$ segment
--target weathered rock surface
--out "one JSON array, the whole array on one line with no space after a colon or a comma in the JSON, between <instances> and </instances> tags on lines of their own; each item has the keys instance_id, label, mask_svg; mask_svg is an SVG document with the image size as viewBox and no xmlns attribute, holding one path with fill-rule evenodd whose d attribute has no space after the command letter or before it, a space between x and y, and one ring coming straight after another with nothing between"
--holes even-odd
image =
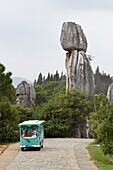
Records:
<instances>
[{"instance_id":1,"label":"weathered rock surface","mask_svg":"<svg viewBox=\"0 0 113 170\"><path fill-rule=\"evenodd\" d=\"M24 107L29 107L30 108L34 106L35 106L36 94L34 87L26 82L27 81L23 81L17 86L16 93L16 103Z\"/></svg>"},{"instance_id":2,"label":"weathered rock surface","mask_svg":"<svg viewBox=\"0 0 113 170\"><path fill-rule=\"evenodd\" d=\"M79 90L83 91L88 95L94 94L94 78L92 69L90 64L90 60L88 56L83 52L85 51L80 51L74 50L76 51L72 51L72 53L68 52L66 54L66 67L67 71L66 84L66 89L75 88Z\"/></svg>"},{"instance_id":3,"label":"weathered rock surface","mask_svg":"<svg viewBox=\"0 0 113 170\"><path fill-rule=\"evenodd\" d=\"M111 83L108 88L107 95L108 101L111 103L113 103L113 83ZM113 163L113 153L111 153L110 156L110 162Z\"/></svg>"},{"instance_id":4,"label":"weathered rock surface","mask_svg":"<svg viewBox=\"0 0 113 170\"><path fill-rule=\"evenodd\" d=\"M77 24L73 22L64 22L62 26L61 35L60 39L61 45L62 46L64 50L69 51L73 52L71 51L74 50L79 50L77 51L81 50L85 52L86 52L87 48L87 40L85 35L80 25Z\"/></svg>"},{"instance_id":5,"label":"weathered rock surface","mask_svg":"<svg viewBox=\"0 0 113 170\"><path fill-rule=\"evenodd\" d=\"M113 83L111 83L108 88L107 95L107 99L108 97L109 102L113 103Z\"/></svg>"},{"instance_id":6,"label":"weathered rock surface","mask_svg":"<svg viewBox=\"0 0 113 170\"><path fill-rule=\"evenodd\" d=\"M73 22L64 22L62 27L60 41L62 46L64 50L68 51L66 54L66 68L67 72L66 81L66 89L69 90L71 89L69 88L75 88L84 92L85 92L86 96L88 96L94 94L95 83L94 82L94 76L90 62L91 58L92 57L85 54L85 53L87 49L87 40L85 35L80 25L77 24ZM89 138L91 134L91 130L88 118L86 118L86 123L82 124L83 125L76 124L74 128L73 126L73 132L75 136L81 137L85 137Z\"/></svg>"},{"instance_id":7,"label":"weathered rock surface","mask_svg":"<svg viewBox=\"0 0 113 170\"><path fill-rule=\"evenodd\" d=\"M67 71L66 84L66 89L75 88L79 90L84 91L86 94L87 95L93 94L94 92L94 77L92 69L90 62L90 57L85 54L85 53L87 49L87 42L86 37L80 25L77 24L73 22L64 22L62 27L60 40L61 42L61 44L64 50L68 51L66 54L66 67Z\"/></svg>"}]
</instances>

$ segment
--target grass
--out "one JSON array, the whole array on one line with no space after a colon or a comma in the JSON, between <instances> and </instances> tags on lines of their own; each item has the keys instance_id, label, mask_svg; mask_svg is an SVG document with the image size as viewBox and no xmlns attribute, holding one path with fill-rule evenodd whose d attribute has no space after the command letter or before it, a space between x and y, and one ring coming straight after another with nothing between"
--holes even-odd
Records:
<instances>
[{"instance_id":1,"label":"grass","mask_svg":"<svg viewBox=\"0 0 113 170\"><path fill-rule=\"evenodd\" d=\"M102 151L99 145L91 144L87 147L87 148L89 152L92 159L93 161L94 159L95 164L98 168L100 170L113 170L113 163L112 165L109 161L109 155L105 156Z\"/></svg>"}]
</instances>

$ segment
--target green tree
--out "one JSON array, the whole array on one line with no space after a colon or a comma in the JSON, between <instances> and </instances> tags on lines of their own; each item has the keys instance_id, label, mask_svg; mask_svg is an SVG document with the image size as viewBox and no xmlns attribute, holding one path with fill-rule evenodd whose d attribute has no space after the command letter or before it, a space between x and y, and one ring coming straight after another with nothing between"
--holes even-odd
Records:
<instances>
[{"instance_id":1,"label":"green tree","mask_svg":"<svg viewBox=\"0 0 113 170\"><path fill-rule=\"evenodd\" d=\"M66 77L63 73L62 71L61 74L60 80L66 80Z\"/></svg>"},{"instance_id":2,"label":"green tree","mask_svg":"<svg viewBox=\"0 0 113 170\"><path fill-rule=\"evenodd\" d=\"M34 84L35 87L37 84L37 82L35 78L33 85Z\"/></svg>"},{"instance_id":3,"label":"green tree","mask_svg":"<svg viewBox=\"0 0 113 170\"><path fill-rule=\"evenodd\" d=\"M46 102L47 102L48 98L48 94L46 90L43 90L43 86L38 85L35 87L36 95L36 100L35 104L36 102L36 106L40 105Z\"/></svg>"},{"instance_id":4,"label":"green tree","mask_svg":"<svg viewBox=\"0 0 113 170\"><path fill-rule=\"evenodd\" d=\"M2 97L0 100L0 142L8 142L17 141L18 137L17 128L18 128L19 118L18 112L15 108L15 107L11 105L8 98L6 97Z\"/></svg>"},{"instance_id":5,"label":"green tree","mask_svg":"<svg viewBox=\"0 0 113 170\"><path fill-rule=\"evenodd\" d=\"M0 65L0 98L3 96L7 96L9 100L13 103L15 99L14 94L15 94L15 90L13 86L12 85L12 81L11 77L12 73L10 72L5 73L5 66L1 64Z\"/></svg>"},{"instance_id":6,"label":"green tree","mask_svg":"<svg viewBox=\"0 0 113 170\"><path fill-rule=\"evenodd\" d=\"M101 74L99 67L99 65L96 70L94 75L95 79L95 83L96 87L95 88L95 94L99 94L102 93L106 95L107 94L108 86L112 83L112 79L109 74L108 76L107 74L103 72Z\"/></svg>"},{"instance_id":7,"label":"green tree","mask_svg":"<svg viewBox=\"0 0 113 170\"><path fill-rule=\"evenodd\" d=\"M55 76L54 74L54 81L59 81L59 74L57 69Z\"/></svg>"},{"instance_id":8,"label":"green tree","mask_svg":"<svg viewBox=\"0 0 113 170\"><path fill-rule=\"evenodd\" d=\"M36 118L36 114L34 108L26 108L19 105L14 106L16 107L16 110L18 110L19 118L20 122L22 122L28 120L35 120Z\"/></svg>"},{"instance_id":9,"label":"green tree","mask_svg":"<svg viewBox=\"0 0 113 170\"><path fill-rule=\"evenodd\" d=\"M37 85L41 85L43 83L42 78L42 73L40 73L38 77Z\"/></svg>"},{"instance_id":10,"label":"green tree","mask_svg":"<svg viewBox=\"0 0 113 170\"><path fill-rule=\"evenodd\" d=\"M46 102L58 93L60 94L62 90L64 93L66 92L65 87L65 81L56 82L54 81L48 81L42 85L39 85L35 86L36 96L36 106L37 106Z\"/></svg>"},{"instance_id":11,"label":"green tree","mask_svg":"<svg viewBox=\"0 0 113 170\"><path fill-rule=\"evenodd\" d=\"M110 154L110 156L111 156L113 155L113 104L110 104L107 99L103 94L99 94L101 95L96 96L96 102L95 100L96 105L96 109L95 112L91 113L90 116L91 121L92 129L93 134L97 142L100 144L103 151L105 155ZM110 158L112 162L113 162L113 161L112 157L111 157Z\"/></svg>"},{"instance_id":12,"label":"green tree","mask_svg":"<svg viewBox=\"0 0 113 170\"><path fill-rule=\"evenodd\" d=\"M15 99L14 94L15 94L15 90L13 86L12 85L12 81L11 77L12 73L10 72L5 72L5 66L1 64L0 65L0 142L13 141L17 140L17 137L16 128L19 122L18 112L14 108L11 104L14 104Z\"/></svg>"},{"instance_id":13,"label":"green tree","mask_svg":"<svg viewBox=\"0 0 113 170\"><path fill-rule=\"evenodd\" d=\"M48 73L48 75L46 79L46 81L50 81L51 79L50 73Z\"/></svg>"},{"instance_id":14,"label":"green tree","mask_svg":"<svg viewBox=\"0 0 113 170\"><path fill-rule=\"evenodd\" d=\"M52 75L51 73L50 80L53 81L54 81L53 73Z\"/></svg>"},{"instance_id":15,"label":"green tree","mask_svg":"<svg viewBox=\"0 0 113 170\"><path fill-rule=\"evenodd\" d=\"M60 94L58 93L50 99L44 105L43 103L43 107L38 107L39 110L37 110L38 114L37 115L40 119L44 119L45 121L45 133L46 137L76 137L77 135L77 129L79 128L80 132L81 130L81 126L84 126L86 120L86 116L92 111L92 103L86 98L84 93L76 91L77 90L73 89L67 94L64 92L60 92Z\"/></svg>"}]
</instances>

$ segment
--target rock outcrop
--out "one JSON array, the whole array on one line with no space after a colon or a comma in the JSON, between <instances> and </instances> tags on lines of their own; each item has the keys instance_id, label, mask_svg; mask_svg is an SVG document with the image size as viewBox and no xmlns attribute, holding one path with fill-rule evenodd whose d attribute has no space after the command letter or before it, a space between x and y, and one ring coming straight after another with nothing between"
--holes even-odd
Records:
<instances>
[{"instance_id":1,"label":"rock outcrop","mask_svg":"<svg viewBox=\"0 0 113 170\"><path fill-rule=\"evenodd\" d=\"M86 55L84 51L81 51L73 50L71 53L69 52L66 53L66 67L67 71L66 82L66 89L75 88L79 90L83 91L88 95L94 94L94 78L93 73L90 62L89 56Z\"/></svg>"},{"instance_id":2,"label":"rock outcrop","mask_svg":"<svg viewBox=\"0 0 113 170\"><path fill-rule=\"evenodd\" d=\"M24 107L27 107L31 108L31 107L35 106L36 94L34 87L30 84L29 85L26 81L22 81L17 87L16 92L16 103Z\"/></svg>"},{"instance_id":3,"label":"rock outcrop","mask_svg":"<svg viewBox=\"0 0 113 170\"><path fill-rule=\"evenodd\" d=\"M90 62L91 60L91 56L87 55L86 56L87 46L87 40L85 35L80 25L77 24L72 22L64 22L62 27L60 40L62 48L67 51L66 54L66 68L67 72L66 81L66 89L69 90L71 89L69 88L75 88L84 92L85 92L86 96L88 96L92 94L94 94L94 77L92 69ZM86 118L86 122L81 125L77 124L73 128L73 135L74 133L76 137L85 137L89 138L91 133L91 131L88 118Z\"/></svg>"},{"instance_id":4,"label":"rock outcrop","mask_svg":"<svg viewBox=\"0 0 113 170\"><path fill-rule=\"evenodd\" d=\"M113 83L111 83L108 88L107 95L108 101L111 103L113 103ZM110 156L110 162L113 163L113 153L111 153Z\"/></svg>"},{"instance_id":5,"label":"rock outcrop","mask_svg":"<svg viewBox=\"0 0 113 170\"><path fill-rule=\"evenodd\" d=\"M68 51L66 54L66 67L67 71L66 84L66 89L75 88L79 90L84 91L86 94L87 95L93 94L94 92L94 78L92 68L90 63L91 57L91 56L85 54L85 53L87 49L87 40L85 35L80 25L77 24L72 22L68 22L66 23L64 22L62 27L60 41L62 46L64 50Z\"/></svg>"},{"instance_id":6,"label":"rock outcrop","mask_svg":"<svg viewBox=\"0 0 113 170\"><path fill-rule=\"evenodd\" d=\"M108 88L107 95L108 101L112 103L113 103L113 83L111 83Z\"/></svg>"},{"instance_id":7,"label":"rock outcrop","mask_svg":"<svg viewBox=\"0 0 113 170\"><path fill-rule=\"evenodd\" d=\"M73 22L64 22L62 26L60 41L61 41L61 44L64 50L68 51L72 51L71 52L76 49L79 51L82 50L80 51L85 51L86 53L87 47L87 40L85 35L80 25L77 24Z\"/></svg>"}]
</instances>

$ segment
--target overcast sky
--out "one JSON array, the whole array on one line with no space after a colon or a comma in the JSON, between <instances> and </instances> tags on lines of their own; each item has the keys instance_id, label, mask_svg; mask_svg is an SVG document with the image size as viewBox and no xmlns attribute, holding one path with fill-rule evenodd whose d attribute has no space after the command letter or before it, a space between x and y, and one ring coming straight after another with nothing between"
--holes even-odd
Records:
<instances>
[{"instance_id":1,"label":"overcast sky","mask_svg":"<svg viewBox=\"0 0 113 170\"><path fill-rule=\"evenodd\" d=\"M81 25L87 38L88 44L87 54L94 56L93 60L91 63L94 72L97 66L99 66L101 71L103 71L113 76L113 12L113 0L78 0L15 0L0 0L0 62L5 65L7 71L11 71L14 76L19 77L23 77L32 80L37 79L40 72L46 76L48 72L55 74L56 70L60 71L66 72L65 65L65 52L62 48L60 44L60 37L61 29L63 22L72 21L77 23Z\"/></svg>"}]
</instances>

